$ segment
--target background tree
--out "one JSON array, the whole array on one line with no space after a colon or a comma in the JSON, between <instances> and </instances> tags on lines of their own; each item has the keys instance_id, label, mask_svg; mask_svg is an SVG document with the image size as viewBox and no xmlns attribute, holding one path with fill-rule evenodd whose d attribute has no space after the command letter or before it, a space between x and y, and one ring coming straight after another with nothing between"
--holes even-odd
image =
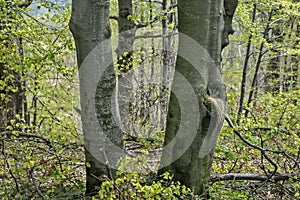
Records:
<instances>
[{"instance_id":1,"label":"background tree","mask_svg":"<svg viewBox=\"0 0 300 200\"><path fill-rule=\"evenodd\" d=\"M1 47L7 51L2 51L2 60L0 63L0 68L1 88L0 111L1 115L0 124L0 130L6 130L6 127L12 125L10 121L14 120L26 119L27 123L29 123L26 99L24 89L25 84L24 75L24 70L21 66L18 70L13 67L14 62L20 62L20 60L24 56L22 40L21 36L19 38L13 33L14 29L20 27L10 27L15 24L13 23L18 20L19 16L16 15L14 9L26 9L33 1L17 1L12 4L8 4L3 2L1 6L1 11L2 15L0 23L0 30L4 33L1 39ZM16 58L10 61L8 54L14 52ZM19 119L14 116L19 116Z\"/></svg>"}]
</instances>

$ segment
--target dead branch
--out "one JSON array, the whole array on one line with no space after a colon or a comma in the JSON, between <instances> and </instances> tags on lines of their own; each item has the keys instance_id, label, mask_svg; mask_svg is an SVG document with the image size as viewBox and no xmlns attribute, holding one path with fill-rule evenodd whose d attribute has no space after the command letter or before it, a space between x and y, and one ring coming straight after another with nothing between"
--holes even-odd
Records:
<instances>
[{"instance_id":1,"label":"dead branch","mask_svg":"<svg viewBox=\"0 0 300 200\"><path fill-rule=\"evenodd\" d=\"M210 180L212 184L216 182L222 181L233 180L239 180L258 181L262 181L260 182L267 181L271 181L275 182L288 180L290 179L294 179L297 181L299 181L300 179L299 178L295 178L296 175L294 174L281 174L275 175L271 177L268 177L264 175L254 174L246 173L248 174L231 173L229 174L217 174L211 175Z\"/></svg>"}]
</instances>

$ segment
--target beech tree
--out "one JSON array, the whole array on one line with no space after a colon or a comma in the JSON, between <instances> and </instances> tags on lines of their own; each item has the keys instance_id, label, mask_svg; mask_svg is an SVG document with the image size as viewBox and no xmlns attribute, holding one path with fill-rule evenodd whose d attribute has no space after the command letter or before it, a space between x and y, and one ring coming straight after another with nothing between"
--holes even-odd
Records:
<instances>
[{"instance_id":1,"label":"beech tree","mask_svg":"<svg viewBox=\"0 0 300 200\"><path fill-rule=\"evenodd\" d=\"M174 176L174 180L179 181L194 190L195 194L206 196L208 182L210 178L211 164L215 145L223 124L226 100L226 94L220 71L221 49L225 47L228 43L228 35L233 33L231 25L234 12L237 6L237 0L224 2L220 0L212 1L196 0L178 0L178 31L185 35L179 35L179 50L175 70L179 73L175 73L174 82L178 79L180 79L179 72L187 80L191 86L197 99L196 105L191 105L191 110L184 110L180 109L181 104L176 96L172 93L170 99L165 138L165 145L172 144L163 151L160 174L166 171L170 171ZM177 136L181 125L184 131L191 128L198 121L196 133L190 145L186 143L187 138L192 136L184 134L181 136ZM191 38L203 47L204 51L188 46L186 36ZM196 60L196 67L191 61L184 58L188 54L194 54L190 57ZM179 156L181 149L186 149L183 154ZM191 96L186 96L184 101L188 101ZM173 85L173 88L180 87L182 85ZM199 115L192 113L199 111ZM198 117L198 119L191 119L191 117ZM196 70L197 67L202 70ZM210 55L207 57L206 52Z\"/></svg>"},{"instance_id":2,"label":"beech tree","mask_svg":"<svg viewBox=\"0 0 300 200\"><path fill-rule=\"evenodd\" d=\"M228 44L227 36L233 32L231 26L232 16L238 1L225 1L225 14L223 10L224 7L221 0L207 2L202 0L192 1L178 1L178 12L179 20L178 29L180 33L179 40L179 49L174 82L183 76L191 86L197 100L191 104L188 112L193 115L186 115L187 122L180 116L184 110L180 110L180 106L177 97L173 94L171 95L165 140L166 146L175 137L179 129L180 123L185 121L183 126L187 128L197 121L196 133L193 137L191 143L183 138L177 138L175 142L165 147L163 151L160 174L169 170L174 176L174 180L178 180L193 189L196 194L204 194L209 178L213 152L224 118L226 98L225 90L220 71L221 48ZM123 145L121 131L114 119L111 108L115 106L112 102L116 79L112 62L112 51L110 42L109 11L109 0L89 1L72 0L72 16L70 22L70 28L73 34L76 46L80 80L81 111L85 146L87 181L86 179L87 194L91 194L97 190L103 176L115 178L115 171L114 166L122 154L117 154L107 147L108 138L113 144L122 149ZM127 18L131 13L131 1L119 1L119 45L117 51L118 57L127 52L125 62L130 60L133 48L134 26ZM185 38L196 43L197 49L188 48ZM184 92L185 88L174 83L173 88L179 86L179 92ZM192 54L192 61L184 59L187 54ZM193 109L199 110L194 120ZM187 96L183 101L189 104ZM95 109L97 120L93 119ZM178 151L183 151L182 155L178 155ZM120 57L117 64L122 64L124 60L120 63ZM224 30L224 18L226 27ZM103 138L97 134L103 134ZM101 127L97 126L98 121ZM96 82L97 87L93 86ZM124 36L122 32L126 31Z\"/></svg>"},{"instance_id":3,"label":"beech tree","mask_svg":"<svg viewBox=\"0 0 300 200\"><path fill-rule=\"evenodd\" d=\"M113 117L111 109L112 105L111 101L116 81L112 59L112 49L109 40L111 35L109 23L109 10L110 0L104 0L95 1L91 0L85 1L77 0L72 0L72 15L70 21L70 28L75 40L79 70L81 107L81 116L83 128L86 161L87 165L86 170L86 194L91 195L99 189L99 181L104 175L112 179L115 175L115 171L112 167L119 159L115 152L111 152L105 148L107 143L106 138L122 149L123 145L121 131ZM90 59L86 59L94 49L96 49L95 55ZM85 69L81 69L83 63L89 60L95 63L86 63ZM96 126L99 122L102 128ZM105 45L98 45L106 41ZM96 118L93 114L96 109ZM103 72L101 77L100 71Z\"/></svg>"}]
</instances>

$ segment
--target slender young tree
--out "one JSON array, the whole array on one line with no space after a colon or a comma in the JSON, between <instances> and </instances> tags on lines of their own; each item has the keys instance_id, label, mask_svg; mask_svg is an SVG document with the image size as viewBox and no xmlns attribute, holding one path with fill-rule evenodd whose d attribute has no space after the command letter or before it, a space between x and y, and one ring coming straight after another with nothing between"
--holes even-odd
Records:
<instances>
[{"instance_id":1,"label":"slender young tree","mask_svg":"<svg viewBox=\"0 0 300 200\"><path fill-rule=\"evenodd\" d=\"M135 30L133 21L130 20L129 17L132 13L132 0L118 0L118 6L119 14L118 18L119 40L117 52L118 60L118 64L123 65L121 68L130 68L132 67L130 63L132 58L134 38L135 34ZM123 54L126 52L126 55ZM126 69L123 70L126 71Z\"/></svg>"},{"instance_id":2,"label":"slender young tree","mask_svg":"<svg viewBox=\"0 0 300 200\"><path fill-rule=\"evenodd\" d=\"M130 21L130 17L133 13L132 4L132 0L118 0L118 8L119 16L117 17L118 27L118 46L116 50L117 58L117 65L120 73L119 73L116 92L117 111L120 115L119 121L122 125L123 130L129 129L130 125L130 120L128 123L128 115L127 111L129 106L128 103L133 94L132 91L132 87L131 80L133 73L132 69L133 65L133 47L135 36L136 28L135 30L135 25L131 19Z\"/></svg>"}]
</instances>

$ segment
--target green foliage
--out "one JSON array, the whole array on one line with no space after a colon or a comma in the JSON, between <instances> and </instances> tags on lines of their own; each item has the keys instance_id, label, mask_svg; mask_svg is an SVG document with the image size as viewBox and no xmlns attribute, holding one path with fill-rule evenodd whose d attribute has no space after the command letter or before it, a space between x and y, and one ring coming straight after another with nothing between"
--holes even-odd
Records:
<instances>
[{"instance_id":1,"label":"green foliage","mask_svg":"<svg viewBox=\"0 0 300 200\"><path fill-rule=\"evenodd\" d=\"M270 199L283 198L283 199L296 198L299 193L298 155L299 153L299 126L300 112L298 102L299 90L277 94L265 93L255 100L255 104L251 108L251 117L243 118L241 124L236 128L249 143L268 150L265 157L261 151L246 144L238 138L230 127L226 126L224 127L215 152L215 158L213 164L213 173L220 174L224 174L231 173L271 175L272 173L279 174L291 174L291 179L274 183L264 183L253 181L236 181L232 180L223 182L214 183L210 188L212 197L216 199L252 199L256 199L260 196L266 196ZM271 163L267 158L271 159L275 164Z\"/></svg>"},{"instance_id":2,"label":"green foliage","mask_svg":"<svg viewBox=\"0 0 300 200\"><path fill-rule=\"evenodd\" d=\"M162 199L167 200L192 199L193 197L191 190L178 182L172 181L172 177L167 173L163 174L157 181L152 178L152 180L137 173L131 172L133 173L120 173L118 178L115 180L105 180L102 185L97 197L92 198L95 199L116 199L120 200L123 199L138 200L143 199L148 200L157 200Z\"/></svg>"},{"instance_id":3,"label":"green foliage","mask_svg":"<svg viewBox=\"0 0 300 200\"><path fill-rule=\"evenodd\" d=\"M247 181L227 181L214 184L211 188L213 197L217 199L222 195L222 199L251 199L263 198L274 199L278 198L289 199L294 199L299 192L298 186L299 175L292 176L299 173L299 99L299 83L297 79L299 72L299 27L299 2L288 0L281 0L273 1L266 0L262 1L240 1L234 20L236 33L231 38L232 43L223 53L223 74L228 90L228 116L235 126L235 130L225 125L220 136L213 165L213 172L218 174L235 173L246 173L272 176L280 174L289 174L294 178L284 181L279 181L275 183ZM242 113L237 115L240 106L242 69L245 63L246 48L250 41L251 46L247 65L245 87L245 99ZM256 66L259 68L254 88L251 87ZM254 146L249 146L236 135L234 131L238 131L244 139ZM255 21L252 23L254 4L256 4L256 10ZM254 91L253 100L248 103L250 91ZM267 34L263 35L266 29Z\"/></svg>"},{"instance_id":4,"label":"green foliage","mask_svg":"<svg viewBox=\"0 0 300 200\"><path fill-rule=\"evenodd\" d=\"M19 199L38 198L53 199L54 196L69 199L77 198L82 193L84 186L82 177L83 169L82 161L84 157L80 140L81 136L78 130L76 119L78 116L74 110L73 106L77 106L74 94L76 83L76 79L74 56L74 45L67 26L70 15L70 8L56 6L43 1L37 6L43 9L43 15L32 15L31 10L36 8L19 6L25 1L0 1L1 7L0 33L1 37L0 48L0 61L2 73L0 84L1 95L0 104L1 117L7 113L7 121L0 121L1 128L0 141L1 152L0 157L0 176L2 180L0 186L0 199ZM21 111L15 113L13 104L21 107ZM16 103L16 96L23 96L20 101Z\"/></svg>"},{"instance_id":5,"label":"green foliage","mask_svg":"<svg viewBox=\"0 0 300 200\"><path fill-rule=\"evenodd\" d=\"M230 183L233 181L230 181L226 182L213 184L210 188L211 199L215 199L234 200L254 200L256 199L254 195L253 196L250 189L249 191L249 186L245 183L240 182L234 183Z\"/></svg>"}]
</instances>

